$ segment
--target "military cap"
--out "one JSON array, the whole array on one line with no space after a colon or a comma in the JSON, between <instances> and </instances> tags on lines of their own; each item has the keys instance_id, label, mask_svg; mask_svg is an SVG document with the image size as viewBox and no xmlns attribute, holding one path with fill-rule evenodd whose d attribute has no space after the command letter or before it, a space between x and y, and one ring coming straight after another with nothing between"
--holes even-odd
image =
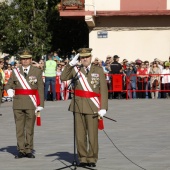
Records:
<instances>
[{"instance_id":1,"label":"military cap","mask_svg":"<svg viewBox=\"0 0 170 170\"><path fill-rule=\"evenodd\" d=\"M86 57L91 56L91 54L92 48L81 48L77 51L79 52L79 56L82 57Z\"/></svg>"},{"instance_id":2,"label":"military cap","mask_svg":"<svg viewBox=\"0 0 170 170\"><path fill-rule=\"evenodd\" d=\"M20 57L21 59L24 58L22 59L27 58L32 58L32 55L30 51L26 50L23 50L25 51L21 52Z\"/></svg>"}]
</instances>

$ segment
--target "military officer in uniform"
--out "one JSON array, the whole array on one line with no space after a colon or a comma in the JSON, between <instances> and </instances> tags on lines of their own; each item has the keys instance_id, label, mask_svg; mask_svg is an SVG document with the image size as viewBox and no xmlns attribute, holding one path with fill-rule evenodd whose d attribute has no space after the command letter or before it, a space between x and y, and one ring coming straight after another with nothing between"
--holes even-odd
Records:
<instances>
[{"instance_id":1,"label":"military officer in uniform","mask_svg":"<svg viewBox=\"0 0 170 170\"><path fill-rule=\"evenodd\" d=\"M30 158L35 158L35 157L32 152L33 148L34 126L36 117L35 113L38 111L42 110L44 106L44 84L42 78L42 71L36 67L35 67L31 65L32 61L32 56L30 52L28 51L23 51L23 52L20 56L21 67L13 69L12 75L11 76L8 82L5 87L9 96L9 97L13 97L13 108L14 116L16 127L17 146L19 153L18 151L18 155L15 156L15 158L21 158L25 157Z\"/></svg>"},{"instance_id":2,"label":"military officer in uniform","mask_svg":"<svg viewBox=\"0 0 170 170\"><path fill-rule=\"evenodd\" d=\"M76 75L78 79L75 84L75 106L74 103L74 99L72 99L69 109L70 111L75 112L76 134L76 140L77 146L78 158L80 162L79 167L95 167L98 159L98 116L93 115L98 115L102 118L106 113L107 108L108 110L108 91L105 76L101 67L92 65L91 63L92 57L91 53L92 49L90 48L82 48L78 50L79 54L74 57L71 62L66 65L61 75L61 80L64 81L71 79ZM78 57L80 57L81 66L79 69L76 65L78 62Z\"/></svg>"}]
</instances>

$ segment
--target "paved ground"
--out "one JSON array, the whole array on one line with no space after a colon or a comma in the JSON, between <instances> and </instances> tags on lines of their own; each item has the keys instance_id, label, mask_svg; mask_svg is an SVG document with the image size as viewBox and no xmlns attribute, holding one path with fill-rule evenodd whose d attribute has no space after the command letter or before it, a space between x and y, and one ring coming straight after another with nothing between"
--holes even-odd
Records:
<instances>
[{"instance_id":1,"label":"paved ground","mask_svg":"<svg viewBox=\"0 0 170 170\"><path fill-rule=\"evenodd\" d=\"M105 131L99 131L99 158L96 169L101 170L138 170L142 169L151 170L170 170L170 115L169 106L170 100L162 99L156 100L148 99L138 99L134 100L109 100L109 110L106 116L116 119L117 123L105 119ZM0 119L0 170L53 170L70 165L73 161L73 118L72 113L67 111L70 101L59 101L55 102L45 102L46 107L42 112L41 116L42 118L42 127L35 127L35 154L36 158L34 159L23 158L18 160L14 159L14 155L17 153L16 148L15 127L12 110L12 102L2 104L0 111L3 115ZM130 159L135 163L141 167L141 168L133 164L128 160L114 147L113 143ZM105 133L106 132L110 138L109 140ZM82 168L76 168L81 170Z\"/></svg>"}]
</instances>

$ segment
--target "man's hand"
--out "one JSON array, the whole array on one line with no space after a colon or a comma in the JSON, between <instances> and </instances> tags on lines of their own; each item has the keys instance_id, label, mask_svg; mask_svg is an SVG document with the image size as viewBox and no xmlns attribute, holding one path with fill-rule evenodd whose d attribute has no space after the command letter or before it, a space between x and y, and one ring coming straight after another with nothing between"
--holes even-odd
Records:
<instances>
[{"instance_id":1,"label":"man's hand","mask_svg":"<svg viewBox=\"0 0 170 170\"><path fill-rule=\"evenodd\" d=\"M9 89L8 88L7 93L9 97L13 97L14 95L14 90L13 89Z\"/></svg>"},{"instance_id":2,"label":"man's hand","mask_svg":"<svg viewBox=\"0 0 170 170\"><path fill-rule=\"evenodd\" d=\"M73 60L69 62L70 67L71 66L75 66L79 61L78 62L79 53L72 59Z\"/></svg>"},{"instance_id":3,"label":"man's hand","mask_svg":"<svg viewBox=\"0 0 170 170\"><path fill-rule=\"evenodd\" d=\"M106 110L105 109L101 109L98 113L100 117L102 117L106 114Z\"/></svg>"},{"instance_id":4,"label":"man's hand","mask_svg":"<svg viewBox=\"0 0 170 170\"><path fill-rule=\"evenodd\" d=\"M39 105L35 111L36 114L37 112L43 110L44 108L40 106Z\"/></svg>"}]
</instances>

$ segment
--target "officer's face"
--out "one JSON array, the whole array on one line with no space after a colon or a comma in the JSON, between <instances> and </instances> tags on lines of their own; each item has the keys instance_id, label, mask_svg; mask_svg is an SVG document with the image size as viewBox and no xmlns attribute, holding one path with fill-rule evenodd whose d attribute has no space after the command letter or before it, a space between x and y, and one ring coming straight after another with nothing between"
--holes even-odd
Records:
<instances>
[{"instance_id":1,"label":"officer's face","mask_svg":"<svg viewBox=\"0 0 170 170\"><path fill-rule=\"evenodd\" d=\"M86 57L81 57L80 60L83 66L88 67L91 63L91 61L92 57L90 56Z\"/></svg>"},{"instance_id":2,"label":"officer's face","mask_svg":"<svg viewBox=\"0 0 170 170\"><path fill-rule=\"evenodd\" d=\"M21 61L22 66L24 67L28 67L30 64L31 66L32 58L22 58Z\"/></svg>"}]
</instances>

